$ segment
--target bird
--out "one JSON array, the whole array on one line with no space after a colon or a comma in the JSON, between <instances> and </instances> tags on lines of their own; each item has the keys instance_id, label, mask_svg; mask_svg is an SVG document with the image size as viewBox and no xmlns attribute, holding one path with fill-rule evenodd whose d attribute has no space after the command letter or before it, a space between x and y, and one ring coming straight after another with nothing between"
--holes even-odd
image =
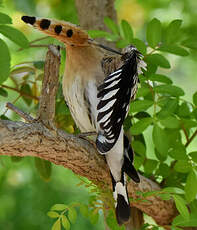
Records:
<instances>
[{"instance_id":1,"label":"bird","mask_svg":"<svg viewBox=\"0 0 197 230\"><path fill-rule=\"evenodd\" d=\"M132 44L128 46L120 52L116 50L103 45L97 42L89 36L87 32L80 27L69 22L31 16L21 16L23 21L50 36L64 43L66 50L66 65L62 83L64 97L74 120L81 132L96 132L96 147L99 153L105 157L110 172L112 183L113 195L115 202L115 213L118 225L122 225L128 222L131 214L130 205L127 189L127 179L126 174L136 183L140 183L140 178L133 164L134 153L129 140L124 133L123 127L123 123L129 111L130 101L135 99L139 80L138 76L146 66L141 53Z\"/></svg>"}]
</instances>

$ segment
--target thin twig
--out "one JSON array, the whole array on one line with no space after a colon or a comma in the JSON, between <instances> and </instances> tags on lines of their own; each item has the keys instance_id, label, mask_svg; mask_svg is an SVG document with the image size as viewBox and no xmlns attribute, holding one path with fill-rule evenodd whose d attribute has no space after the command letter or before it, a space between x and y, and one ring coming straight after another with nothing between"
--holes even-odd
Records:
<instances>
[{"instance_id":1,"label":"thin twig","mask_svg":"<svg viewBox=\"0 0 197 230\"><path fill-rule=\"evenodd\" d=\"M197 129L193 134L187 141L185 145L185 147L189 147L188 146L192 141L195 137L196 135L197 137Z\"/></svg>"},{"instance_id":2,"label":"thin twig","mask_svg":"<svg viewBox=\"0 0 197 230\"><path fill-rule=\"evenodd\" d=\"M183 124L181 124L181 127L185 135L185 137L188 143L189 139L189 138L186 130Z\"/></svg>"},{"instance_id":3,"label":"thin twig","mask_svg":"<svg viewBox=\"0 0 197 230\"><path fill-rule=\"evenodd\" d=\"M18 95L16 99L12 102L14 104L18 101L21 96L22 95ZM4 115L8 112L8 108L7 107L3 114Z\"/></svg>"},{"instance_id":4,"label":"thin twig","mask_svg":"<svg viewBox=\"0 0 197 230\"><path fill-rule=\"evenodd\" d=\"M30 44L32 44L39 41L44 40L48 38L52 38L49 36L43 36L45 37L41 37L30 42Z\"/></svg>"},{"instance_id":5,"label":"thin twig","mask_svg":"<svg viewBox=\"0 0 197 230\"><path fill-rule=\"evenodd\" d=\"M49 45L45 44L47 45L43 44L39 44L41 45L31 45L28 47L32 48L43 47L48 48Z\"/></svg>"},{"instance_id":6,"label":"thin twig","mask_svg":"<svg viewBox=\"0 0 197 230\"><path fill-rule=\"evenodd\" d=\"M28 98L33 99L38 101L39 99L39 98L33 95L30 95L20 91L19 89L15 88L5 85L1 85L2 88L4 88L12 90L19 93L20 95L25 97Z\"/></svg>"},{"instance_id":7,"label":"thin twig","mask_svg":"<svg viewBox=\"0 0 197 230\"><path fill-rule=\"evenodd\" d=\"M30 47L33 43L46 39L50 37L49 36L45 36L34 40L30 42L29 43ZM18 51L20 51L24 50L24 48L19 48Z\"/></svg>"},{"instance_id":8,"label":"thin twig","mask_svg":"<svg viewBox=\"0 0 197 230\"><path fill-rule=\"evenodd\" d=\"M33 122L34 120L34 118L33 118L28 114L24 112L15 106L11 103L8 102L6 105L7 108L13 111L19 115L21 117L28 122Z\"/></svg>"}]
</instances>

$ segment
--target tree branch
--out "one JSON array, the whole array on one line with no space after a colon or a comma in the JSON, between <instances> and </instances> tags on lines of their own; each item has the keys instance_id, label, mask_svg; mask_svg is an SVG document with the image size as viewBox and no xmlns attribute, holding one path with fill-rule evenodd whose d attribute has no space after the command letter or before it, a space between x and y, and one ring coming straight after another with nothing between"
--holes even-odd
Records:
<instances>
[{"instance_id":1,"label":"tree branch","mask_svg":"<svg viewBox=\"0 0 197 230\"><path fill-rule=\"evenodd\" d=\"M88 141L71 135L59 130L54 134L51 130L47 128L41 123L39 121L29 124L21 122L15 122L4 120L0 121L0 155L19 156L19 157L32 156L41 158L53 162L54 164L63 166L70 169L75 173L85 177L92 181L98 185L102 182L111 187L110 175L106 164L103 157L98 154L94 146ZM146 197L147 202L140 201L131 203L131 205L141 210L151 217L160 225L169 225L177 213L175 206L172 200L168 201L164 201L155 196ZM137 191L145 192L159 189L158 185L145 177L141 176L141 181L139 185L131 181L128 184L128 188L129 196L135 199L140 198L136 194Z\"/></svg>"},{"instance_id":2,"label":"tree branch","mask_svg":"<svg viewBox=\"0 0 197 230\"><path fill-rule=\"evenodd\" d=\"M116 22L117 18L116 13L114 9L114 0L98 0L94 1L86 0L80 1L82 0L75 0L75 2L77 10L80 23L80 24L84 29L89 30L91 29L98 30L110 31L109 30L104 23L104 19L105 17L109 17ZM115 48L115 44L111 42L106 41L104 38L97 38L96 40L101 43L107 45L107 46Z\"/></svg>"}]
</instances>

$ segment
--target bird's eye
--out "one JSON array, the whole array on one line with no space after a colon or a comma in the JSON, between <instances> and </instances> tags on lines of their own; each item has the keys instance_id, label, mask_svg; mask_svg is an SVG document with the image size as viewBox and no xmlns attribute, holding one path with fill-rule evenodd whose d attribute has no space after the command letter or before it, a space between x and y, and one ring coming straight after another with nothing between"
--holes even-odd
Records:
<instances>
[{"instance_id":1,"label":"bird's eye","mask_svg":"<svg viewBox=\"0 0 197 230\"><path fill-rule=\"evenodd\" d=\"M70 28L69 31L68 29L66 33L68 37L72 37L73 33L73 32Z\"/></svg>"}]
</instances>

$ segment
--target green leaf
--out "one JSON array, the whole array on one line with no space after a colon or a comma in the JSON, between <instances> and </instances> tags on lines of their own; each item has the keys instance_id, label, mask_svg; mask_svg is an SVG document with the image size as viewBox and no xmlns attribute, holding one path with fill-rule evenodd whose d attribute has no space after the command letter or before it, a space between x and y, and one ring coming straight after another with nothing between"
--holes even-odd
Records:
<instances>
[{"instance_id":1,"label":"green leaf","mask_svg":"<svg viewBox=\"0 0 197 230\"><path fill-rule=\"evenodd\" d=\"M197 107L197 93L196 91L193 95L193 101L194 105L196 105Z\"/></svg>"},{"instance_id":2,"label":"green leaf","mask_svg":"<svg viewBox=\"0 0 197 230\"><path fill-rule=\"evenodd\" d=\"M165 127L171 129L178 129L180 126L180 122L177 118L173 116L168 116L170 117L166 117L165 119L160 120L160 123Z\"/></svg>"},{"instance_id":3,"label":"green leaf","mask_svg":"<svg viewBox=\"0 0 197 230\"><path fill-rule=\"evenodd\" d=\"M111 34L105 31L95 30L89 30L88 32L89 36L93 38L97 38L101 37L105 38L110 41L116 41L118 38L118 36L114 34Z\"/></svg>"},{"instance_id":4,"label":"green leaf","mask_svg":"<svg viewBox=\"0 0 197 230\"><path fill-rule=\"evenodd\" d=\"M193 110L192 114L197 121L197 108Z\"/></svg>"},{"instance_id":5,"label":"green leaf","mask_svg":"<svg viewBox=\"0 0 197 230\"><path fill-rule=\"evenodd\" d=\"M32 96L32 91L31 87L27 84L25 84L21 86L20 91L22 93L24 93L28 95ZM32 102L32 99L22 95L23 100L25 101L28 106L30 106Z\"/></svg>"},{"instance_id":6,"label":"green leaf","mask_svg":"<svg viewBox=\"0 0 197 230\"><path fill-rule=\"evenodd\" d=\"M135 155L134 159L134 163L133 163L136 170L138 170L140 167L144 162L144 157L141 157L140 155L140 157L136 155Z\"/></svg>"},{"instance_id":7,"label":"green leaf","mask_svg":"<svg viewBox=\"0 0 197 230\"><path fill-rule=\"evenodd\" d=\"M184 190L181 189L177 187L167 187L161 190L164 192L178 194L184 194L185 193Z\"/></svg>"},{"instance_id":8,"label":"green leaf","mask_svg":"<svg viewBox=\"0 0 197 230\"><path fill-rule=\"evenodd\" d=\"M163 102L165 103L161 105L162 107L161 111L159 112L157 116L159 117L157 118L163 119L164 119L164 118L169 116L175 112L178 106L178 100L176 99L166 98L164 99L168 99ZM162 102L157 103L159 104Z\"/></svg>"},{"instance_id":9,"label":"green leaf","mask_svg":"<svg viewBox=\"0 0 197 230\"><path fill-rule=\"evenodd\" d=\"M182 22L182 20L177 19L175 20L174 20L170 23L165 32L165 40L166 44L170 44L169 45L176 42L177 40L178 35L179 37L179 32Z\"/></svg>"},{"instance_id":10,"label":"green leaf","mask_svg":"<svg viewBox=\"0 0 197 230\"><path fill-rule=\"evenodd\" d=\"M156 123L153 128L153 133L152 131L153 138L153 142L155 146L155 147L160 154L166 156L168 152L169 146L168 140L168 136L166 134L164 129L163 131L162 127L161 129Z\"/></svg>"},{"instance_id":11,"label":"green leaf","mask_svg":"<svg viewBox=\"0 0 197 230\"><path fill-rule=\"evenodd\" d=\"M146 174L152 174L156 167L157 167L158 161L157 160L147 159L146 160L144 166L144 170Z\"/></svg>"},{"instance_id":12,"label":"green leaf","mask_svg":"<svg viewBox=\"0 0 197 230\"><path fill-rule=\"evenodd\" d=\"M165 75L157 74L151 74L153 75L149 75L148 78L149 80L154 81L155 81L168 84L172 84L172 80L166 76Z\"/></svg>"},{"instance_id":13,"label":"green leaf","mask_svg":"<svg viewBox=\"0 0 197 230\"><path fill-rule=\"evenodd\" d=\"M43 61L34 61L33 64L35 68L40 69L42 70L44 67L45 62Z\"/></svg>"},{"instance_id":14,"label":"green leaf","mask_svg":"<svg viewBox=\"0 0 197 230\"><path fill-rule=\"evenodd\" d=\"M9 118L4 115L1 115L0 118L2 120L11 120Z\"/></svg>"},{"instance_id":15,"label":"green leaf","mask_svg":"<svg viewBox=\"0 0 197 230\"><path fill-rule=\"evenodd\" d=\"M189 161L183 160L178 160L175 165L174 168L177 172L184 173L188 173L191 169L191 165L187 162Z\"/></svg>"},{"instance_id":16,"label":"green leaf","mask_svg":"<svg viewBox=\"0 0 197 230\"><path fill-rule=\"evenodd\" d=\"M62 211L68 208L68 206L64 204L56 204L52 206L51 209L52 210L58 211Z\"/></svg>"},{"instance_id":17,"label":"green leaf","mask_svg":"<svg viewBox=\"0 0 197 230\"><path fill-rule=\"evenodd\" d=\"M68 216L69 219L71 223L75 223L77 218L77 213L75 209L75 208L70 207L69 209Z\"/></svg>"},{"instance_id":18,"label":"green leaf","mask_svg":"<svg viewBox=\"0 0 197 230\"><path fill-rule=\"evenodd\" d=\"M144 111L146 110L153 105L154 102L150 100L139 100L131 102L130 106L130 110L129 113L139 112L140 111Z\"/></svg>"},{"instance_id":19,"label":"green leaf","mask_svg":"<svg viewBox=\"0 0 197 230\"><path fill-rule=\"evenodd\" d=\"M157 175L158 173L160 177L160 175L164 178L168 177L170 173L170 169L168 165L164 163L160 163L159 167L157 171Z\"/></svg>"},{"instance_id":20,"label":"green leaf","mask_svg":"<svg viewBox=\"0 0 197 230\"><path fill-rule=\"evenodd\" d=\"M148 23L147 28L146 37L149 45L153 48L155 48L161 40L161 30L162 32L161 22L157 19L155 18L153 19Z\"/></svg>"},{"instance_id":21,"label":"green leaf","mask_svg":"<svg viewBox=\"0 0 197 230\"><path fill-rule=\"evenodd\" d=\"M130 25L127 21L123 20L122 19L120 26L120 28L121 36L131 44L132 43L133 35L133 31Z\"/></svg>"},{"instance_id":22,"label":"green leaf","mask_svg":"<svg viewBox=\"0 0 197 230\"><path fill-rule=\"evenodd\" d=\"M152 122L154 120L150 117L146 117L148 118L144 118L140 120L136 123L130 128L130 131L132 135L137 135L141 134Z\"/></svg>"},{"instance_id":23,"label":"green leaf","mask_svg":"<svg viewBox=\"0 0 197 230\"><path fill-rule=\"evenodd\" d=\"M0 24L12 24L12 20L8 15L1 12L0 13Z\"/></svg>"},{"instance_id":24,"label":"green leaf","mask_svg":"<svg viewBox=\"0 0 197 230\"><path fill-rule=\"evenodd\" d=\"M137 98L146 96L147 94L151 92L150 89L151 88L144 87L140 87L137 92L136 97Z\"/></svg>"},{"instance_id":25,"label":"green leaf","mask_svg":"<svg viewBox=\"0 0 197 230\"><path fill-rule=\"evenodd\" d=\"M168 153L171 157L177 160L187 160L188 158L186 154L186 150L185 146L181 143L177 143L173 146L174 147L170 149Z\"/></svg>"},{"instance_id":26,"label":"green leaf","mask_svg":"<svg viewBox=\"0 0 197 230\"><path fill-rule=\"evenodd\" d=\"M10 69L10 55L9 50L5 42L1 39L0 40L0 54L1 52L0 59L0 84L1 84L5 81L6 81L9 75Z\"/></svg>"},{"instance_id":27,"label":"green leaf","mask_svg":"<svg viewBox=\"0 0 197 230\"><path fill-rule=\"evenodd\" d=\"M99 219L99 215L98 212L94 213L95 212L91 212L90 216L90 220L93 225L97 224Z\"/></svg>"},{"instance_id":28,"label":"green leaf","mask_svg":"<svg viewBox=\"0 0 197 230\"><path fill-rule=\"evenodd\" d=\"M93 38L102 37L106 37L109 33L105 31L97 30L89 30L88 32L89 36Z\"/></svg>"},{"instance_id":29,"label":"green leaf","mask_svg":"<svg viewBox=\"0 0 197 230\"><path fill-rule=\"evenodd\" d=\"M47 212L47 215L51 218L59 218L60 215L56 212L52 211L48 211L50 212Z\"/></svg>"},{"instance_id":30,"label":"green leaf","mask_svg":"<svg viewBox=\"0 0 197 230\"><path fill-rule=\"evenodd\" d=\"M172 224L174 225L172 226L190 227L196 227L197 225L197 220L196 215L194 216L190 216L189 220L182 219L184 218L180 215L176 216L173 220Z\"/></svg>"},{"instance_id":31,"label":"green leaf","mask_svg":"<svg viewBox=\"0 0 197 230\"><path fill-rule=\"evenodd\" d=\"M48 161L40 158L35 157L34 160L35 158L35 165L42 179L46 180L44 181L49 181L51 176L51 170L52 172L51 166L51 162Z\"/></svg>"},{"instance_id":32,"label":"green leaf","mask_svg":"<svg viewBox=\"0 0 197 230\"><path fill-rule=\"evenodd\" d=\"M177 45L167 45L169 46L164 45L158 49L161 51L170 53L180 56L188 56L189 54L189 52L185 49Z\"/></svg>"},{"instance_id":33,"label":"green leaf","mask_svg":"<svg viewBox=\"0 0 197 230\"><path fill-rule=\"evenodd\" d=\"M197 122L193 120L189 119L186 119L182 118L181 121L183 125L186 129L191 129L189 128L197 127Z\"/></svg>"},{"instance_id":34,"label":"green leaf","mask_svg":"<svg viewBox=\"0 0 197 230\"><path fill-rule=\"evenodd\" d=\"M189 153L189 155L196 164L197 162L197 151L196 151Z\"/></svg>"},{"instance_id":35,"label":"green leaf","mask_svg":"<svg viewBox=\"0 0 197 230\"><path fill-rule=\"evenodd\" d=\"M155 155L159 161L160 160L162 162L166 160L167 159L167 155L164 155L159 152L156 148L154 148L155 154Z\"/></svg>"},{"instance_id":36,"label":"green leaf","mask_svg":"<svg viewBox=\"0 0 197 230\"><path fill-rule=\"evenodd\" d=\"M147 47L143 41L139 39L134 39L133 38L132 43L143 55L145 55L147 51Z\"/></svg>"},{"instance_id":37,"label":"green leaf","mask_svg":"<svg viewBox=\"0 0 197 230\"><path fill-rule=\"evenodd\" d=\"M179 87L172 85L158 85L160 86L156 86L153 88L155 92L162 94L168 94L172 96L179 97L177 96L182 96L184 95L184 91Z\"/></svg>"},{"instance_id":38,"label":"green leaf","mask_svg":"<svg viewBox=\"0 0 197 230\"><path fill-rule=\"evenodd\" d=\"M120 40L116 42L116 47L119 48L125 48L128 44L129 46L129 42L126 40Z\"/></svg>"},{"instance_id":39,"label":"green leaf","mask_svg":"<svg viewBox=\"0 0 197 230\"><path fill-rule=\"evenodd\" d=\"M191 38L184 40L182 43L183 46L193 49L197 49L197 42L196 38Z\"/></svg>"},{"instance_id":40,"label":"green leaf","mask_svg":"<svg viewBox=\"0 0 197 230\"><path fill-rule=\"evenodd\" d=\"M52 229L53 230L61 230L61 226L60 219L59 219L53 224Z\"/></svg>"},{"instance_id":41,"label":"green leaf","mask_svg":"<svg viewBox=\"0 0 197 230\"><path fill-rule=\"evenodd\" d=\"M81 204L80 207L80 211L83 216L87 218L89 217L89 210L87 205Z\"/></svg>"},{"instance_id":42,"label":"green leaf","mask_svg":"<svg viewBox=\"0 0 197 230\"><path fill-rule=\"evenodd\" d=\"M109 17L105 17L104 20L105 25L110 29L113 33L118 35L119 33L119 29L117 24L110 18Z\"/></svg>"},{"instance_id":43,"label":"green leaf","mask_svg":"<svg viewBox=\"0 0 197 230\"><path fill-rule=\"evenodd\" d=\"M189 203L195 199L197 194L197 171L196 173L195 169L191 170L191 171L187 177L185 188L185 195L188 202Z\"/></svg>"},{"instance_id":44,"label":"green leaf","mask_svg":"<svg viewBox=\"0 0 197 230\"><path fill-rule=\"evenodd\" d=\"M5 89L1 88L0 89L0 95L4 97L8 97L8 93Z\"/></svg>"},{"instance_id":45,"label":"green leaf","mask_svg":"<svg viewBox=\"0 0 197 230\"><path fill-rule=\"evenodd\" d=\"M165 68L169 68L171 67L169 62L165 57L160 54L151 54L153 55L148 55L145 59L146 62L152 64L157 65L155 66L159 66Z\"/></svg>"},{"instance_id":46,"label":"green leaf","mask_svg":"<svg viewBox=\"0 0 197 230\"><path fill-rule=\"evenodd\" d=\"M189 218L189 212L186 205L185 206L185 201L181 196L177 195L173 195L173 198L175 202L175 204L179 212L184 219L188 220Z\"/></svg>"},{"instance_id":47,"label":"green leaf","mask_svg":"<svg viewBox=\"0 0 197 230\"><path fill-rule=\"evenodd\" d=\"M163 193L157 195L163 200L170 200L171 199L171 195L167 193L166 193L161 194Z\"/></svg>"},{"instance_id":48,"label":"green leaf","mask_svg":"<svg viewBox=\"0 0 197 230\"><path fill-rule=\"evenodd\" d=\"M22 32L12 27L5 25L0 25L0 33L1 33L15 43L23 48L27 48L29 47L29 43L27 39Z\"/></svg>"},{"instance_id":49,"label":"green leaf","mask_svg":"<svg viewBox=\"0 0 197 230\"><path fill-rule=\"evenodd\" d=\"M70 223L67 218L66 216L62 215L61 219L63 227L67 230L71 229L70 228Z\"/></svg>"},{"instance_id":50,"label":"green leaf","mask_svg":"<svg viewBox=\"0 0 197 230\"><path fill-rule=\"evenodd\" d=\"M184 102L179 106L178 113L178 115L181 117L188 117L190 114L190 108L188 103Z\"/></svg>"},{"instance_id":51,"label":"green leaf","mask_svg":"<svg viewBox=\"0 0 197 230\"><path fill-rule=\"evenodd\" d=\"M146 152L146 148L144 144L140 141L139 141L136 140L132 141L132 146L134 150L134 152L135 152L142 156L145 156Z\"/></svg>"}]
</instances>

